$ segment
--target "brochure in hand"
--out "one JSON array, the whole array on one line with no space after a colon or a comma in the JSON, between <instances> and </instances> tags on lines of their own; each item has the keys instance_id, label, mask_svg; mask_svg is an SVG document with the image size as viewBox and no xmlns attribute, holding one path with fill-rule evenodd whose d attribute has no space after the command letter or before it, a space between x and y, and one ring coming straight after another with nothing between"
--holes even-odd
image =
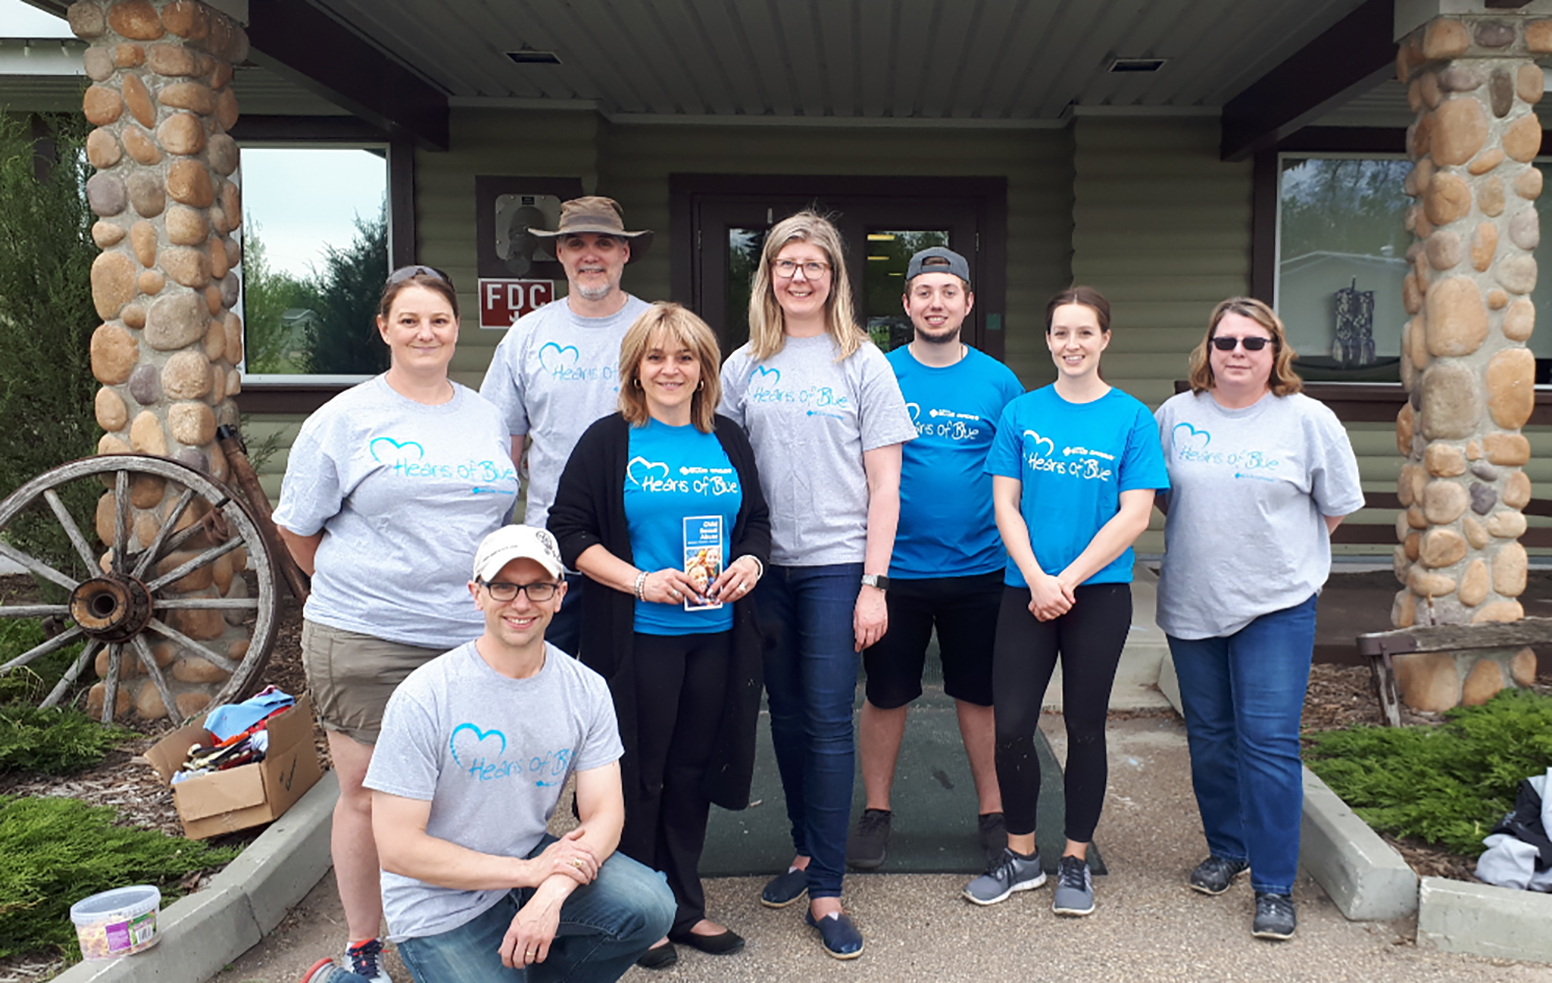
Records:
<instances>
[{"instance_id":1,"label":"brochure in hand","mask_svg":"<svg viewBox=\"0 0 1552 983\"><path fill-rule=\"evenodd\" d=\"M723 571L724 555L724 522L722 516L687 517L683 520L684 570L696 586L697 592L703 597ZM684 601L684 610L688 611L720 609L722 601L708 599L702 603L692 597Z\"/></svg>"}]
</instances>

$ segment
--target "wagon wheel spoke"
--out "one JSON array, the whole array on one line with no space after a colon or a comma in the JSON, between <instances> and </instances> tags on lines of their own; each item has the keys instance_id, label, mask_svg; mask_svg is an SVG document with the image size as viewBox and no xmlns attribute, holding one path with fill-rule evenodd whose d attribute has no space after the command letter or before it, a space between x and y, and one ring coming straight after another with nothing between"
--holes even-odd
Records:
<instances>
[{"instance_id":1,"label":"wagon wheel spoke","mask_svg":"<svg viewBox=\"0 0 1552 983\"><path fill-rule=\"evenodd\" d=\"M120 470L116 472L115 491L113 558L112 567L115 572L122 573L127 571L127 550L130 527L129 470Z\"/></svg>"},{"instance_id":2,"label":"wagon wheel spoke","mask_svg":"<svg viewBox=\"0 0 1552 983\"><path fill-rule=\"evenodd\" d=\"M173 530L195 495L194 489L186 487L168 515L167 519L159 529L153 541L140 556L131 574L135 579L142 579L146 570L156 559L160 555L169 535ZM192 526L183 531L188 534L176 541L180 543L194 534L191 530L197 528Z\"/></svg>"},{"instance_id":3,"label":"wagon wheel spoke","mask_svg":"<svg viewBox=\"0 0 1552 983\"><path fill-rule=\"evenodd\" d=\"M157 610L233 610L256 609L260 606L257 598L235 598L195 597L172 600L157 600L155 605Z\"/></svg>"},{"instance_id":4,"label":"wagon wheel spoke","mask_svg":"<svg viewBox=\"0 0 1552 983\"><path fill-rule=\"evenodd\" d=\"M69 617L69 605L61 604L32 604L30 605L0 605L0 618L44 618L52 616L61 617Z\"/></svg>"},{"instance_id":5,"label":"wagon wheel spoke","mask_svg":"<svg viewBox=\"0 0 1552 983\"><path fill-rule=\"evenodd\" d=\"M244 542L241 537L235 537L226 542L207 550L147 584L146 589L153 594L163 587L180 579L191 572L242 546Z\"/></svg>"},{"instance_id":6,"label":"wagon wheel spoke","mask_svg":"<svg viewBox=\"0 0 1552 983\"><path fill-rule=\"evenodd\" d=\"M68 669L46 698L39 705L45 708L54 706L75 683L83 669L95 656L104 644L92 639L85 645L81 654Z\"/></svg>"},{"instance_id":7,"label":"wagon wheel spoke","mask_svg":"<svg viewBox=\"0 0 1552 983\"><path fill-rule=\"evenodd\" d=\"M45 499L84 563L87 570L96 569L97 558L56 492L51 488L44 492Z\"/></svg>"},{"instance_id":8,"label":"wagon wheel spoke","mask_svg":"<svg viewBox=\"0 0 1552 983\"><path fill-rule=\"evenodd\" d=\"M123 645L113 642L109 647L109 671L105 681L104 698L101 715L101 723L108 724L113 721L116 711L116 700L123 653Z\"/></svg>"},{"instance_id":9,"label":"wagon wheel spoke","mask_svg":"<svg viewBox=\"0 0 1552 983\"><path fill-rule=\"evenodd\" d=\"M81 629L76 626L72 626L60 634L17 656L0 666L0 674L29 663L40 657L58 650L69 644L82 634Z\"/></svg>"},{"instance_id":10,"label":"wagon wheel spoke","mask_svg":"<svg viewBox=\"0 0 1552 983\"><path fill-rule=\"evenodd\" d=\"M74 590L79 582L62 573L46 563L26 553L0 539L0 554L21 565L31 572L64 588L68 591Z\"/></svg>"},{"instance_id":11,"label":"wagon wheel spoke","mask_svg":"<svg viewBox=\"0 0 1552 983\"><path fill-rule=\"evenodd\" d=\"M238 668L238 664L215 652L211 649L167 625L159 619L152 617L146 627L155 631L228 673L233 673Z\"/></svg>"},{"instance_id":12,"label":"wagon wheel spoke","mask_svg":"<svg viewBox=\"0 0 1552 983\"><path fill-rule=\"evenodd\" d=\"M144 634L137 634L131 641L145 670L152 680L161 698L169 720L177 724L180 719L180 712L163 673L157 664L150 648L145 639Z\"/></svg>"}]
</instances>

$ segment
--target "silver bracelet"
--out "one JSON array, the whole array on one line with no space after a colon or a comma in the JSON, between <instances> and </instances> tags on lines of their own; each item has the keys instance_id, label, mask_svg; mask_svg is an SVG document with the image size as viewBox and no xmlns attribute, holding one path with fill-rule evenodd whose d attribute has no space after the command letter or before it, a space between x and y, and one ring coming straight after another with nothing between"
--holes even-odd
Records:
<instances>
[{"instance_id":1,"label":"silver bracelet","mask_svg":"<svg viewBox=\"0 0 1552 983\"><path fill-rule=\"evenodd\" d=\"M648 576L648 572L643 570L638 573L634 583L634 593L637 600L645 602L644 589L645 591L645 583Z\"/></svg>"},{"instance_id":2,"label":"silver bracelet","mask_svg":"<svg viewBox=\"0 0 1552 983\"><path fill-rule=\"evenodd\" d=\"M764 565L757 557L752 554L744 554L733 561L737 562L738 559L749 558L756 564L757 570L755 577L757 582L762 578L765 571Z\"/></svg>"}]
</instances>

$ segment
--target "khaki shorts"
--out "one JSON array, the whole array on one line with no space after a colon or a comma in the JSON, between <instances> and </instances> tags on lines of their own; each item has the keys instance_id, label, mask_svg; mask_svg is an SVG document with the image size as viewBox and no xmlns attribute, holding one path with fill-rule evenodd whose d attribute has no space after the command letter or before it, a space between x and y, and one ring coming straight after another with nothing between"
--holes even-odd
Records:
<instances>
[{"instance_id":1,"label":"khaki shorts","mask_svg":"<svg viewBox=\"0 0 1552 983\"><path fill-rule=\"evenodd\" d=\"M374 745L378 739L386 703L397 686L415 669L441 654L442 650L409 645L304 620L301 636L302 660L317 716L326 729L343 733L361 744Z\"/></svg>"}]
</instances>

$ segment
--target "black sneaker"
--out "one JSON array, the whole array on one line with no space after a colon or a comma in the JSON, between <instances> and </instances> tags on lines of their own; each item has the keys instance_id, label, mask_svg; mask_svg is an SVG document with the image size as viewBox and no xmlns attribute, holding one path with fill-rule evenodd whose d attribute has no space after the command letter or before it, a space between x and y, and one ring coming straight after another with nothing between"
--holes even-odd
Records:
<instances>
[{"instance_id":1,"label":"black sneaker","mask_svg":"<svg viewBox=\"0 0 1552 983\"><path fill-rule=\"evenodd\" d=\"M1229 859L1211 855L1207 860L1203 861L1190 875L1189 884L1192 889L1205 894L1215 896L1222 894L1228 889L1234 879L1249 870L1248 861L1241 859Z\"/></svg>"},{"instance_id":2,"label":"black sneaker","mask_svg":"<svg viewBox=\"0 0 1552 983\"><path fill-rule=\"evenodd\" d=\"M987 863L993 863L1000 855L1007 843L1006 828L1003 812L978 814L978 839Z\"/></svg>"},{"instance_id":3,"label":"black sneaker","mask_svg":"<svg viewBox=\"0 0 1552 983\"><path fill-rule=\"evenodd\" d=\"M1288 940L1294 935L1296 927L1296 918L1294 906L1290 896L1261 892L1256 892L1256 908L1252 931L1253 937L1274 940Z\"/></svg>"},{"instance_id":4,"label":"black sneaker","mask_svg":"<svg viewBox=\"0 0 1552 983\"><path fill-rule=\"evenodd\" d=\"M855 830L848 841L846 858L848 865L857 870L872 870L881 866L885 860L891 831L892 812L888 810L866 808L860 816Z\"/></svg>"}]
</instances>

